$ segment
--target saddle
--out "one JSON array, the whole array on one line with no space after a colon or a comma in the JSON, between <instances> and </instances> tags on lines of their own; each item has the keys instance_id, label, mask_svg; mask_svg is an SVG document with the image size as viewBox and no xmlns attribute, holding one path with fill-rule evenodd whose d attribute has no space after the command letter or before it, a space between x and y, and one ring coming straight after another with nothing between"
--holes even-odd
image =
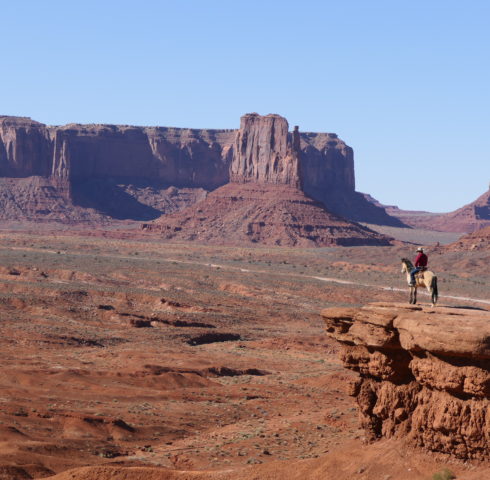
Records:
<instances>
[{"instance_id":1,"label":"saddle","mask_svg":"<svg viewBox=\"0 0 490 480\"><path fill-rule=\"evenodd\" d=\"M414 277L418 278L423 279L424 273L426 270L427 272L427 267L426 266L424 267L419 267L422 269L414 275L416 276Z\"/></svg>"}]
</instances>

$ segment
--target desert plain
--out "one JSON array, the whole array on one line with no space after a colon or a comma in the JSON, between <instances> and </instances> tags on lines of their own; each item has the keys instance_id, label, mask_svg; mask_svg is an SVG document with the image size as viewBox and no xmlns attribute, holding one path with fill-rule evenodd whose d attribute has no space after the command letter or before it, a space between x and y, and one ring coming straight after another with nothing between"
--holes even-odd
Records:
<instances>
[{"instance_id":1,"label":"desert plain","mask_svg":"<svg viewBox=\"0 0 490 480\"><path fill-rule=\"evenodd\" d=\"M158 235L133 231L28 227L15 230L4 228L0 234L0 359L0 479L57 478L294 478L425 479L447 467L460 479L480 479L489 474L487 465L410 448L400 440L382 440L369 445L359 424L357 406L348 392L357 375L341 366L338 343L326 336L320 310L329 307L359 307L371 302L407 302L406 280L400 272L400 257L413 255L414 245L316 248L234 247L162 242ZM489 251L457 252L441 246L429 249L431 268L439 274L440 305L489 309ZM429 298L421 294L420 303L429 304Z\"/></svg>"}]
</instances>

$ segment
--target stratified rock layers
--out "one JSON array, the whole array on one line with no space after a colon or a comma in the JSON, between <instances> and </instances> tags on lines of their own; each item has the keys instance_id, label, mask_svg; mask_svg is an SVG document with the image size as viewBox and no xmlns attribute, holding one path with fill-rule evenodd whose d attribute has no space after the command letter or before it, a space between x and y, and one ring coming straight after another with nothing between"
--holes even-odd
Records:
<instances>
[{"instance_id":1,"label":"stratified rock layers","mask_svg":"<svg viewBox=\"0 0 490 480\"><path fill-rule=\"evenodd\" d=\"M58 127L50 127L27 118L9 117L0 117L0 176L13 177L24 177L38 175L74 181L81 181L97 178L109 178L151 180L161 180L178 187L193 187L214 189L228 181L228 168L231 161L231 147L237 130L202 130L159 127L143 127L104 125L84 125L74 124Z\"/></svg>"},{"instance_id":2,"label":"stratified rock layers","mask_svg":"<svg viewBox=\"0 0 490 480\"><path fill-rule=\"evenodd\" d=\"M404 437L411 444L433 451L448 453L464 459L490 459L490 312L457 308L429 308L399 304L374 303L359 309L327 309L321 312L326 324L327 334L343 344L342 359L346 367L360 373L359 381L352 387L352 393L357 399L362 424L371 440L378 437Z\"/></svg>"}]
</instances>

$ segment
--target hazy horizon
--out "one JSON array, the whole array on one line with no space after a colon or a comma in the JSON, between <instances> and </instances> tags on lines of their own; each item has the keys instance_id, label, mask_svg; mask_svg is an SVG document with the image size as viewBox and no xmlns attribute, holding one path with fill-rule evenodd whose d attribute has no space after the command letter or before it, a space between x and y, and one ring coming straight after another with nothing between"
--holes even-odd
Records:
<instances>
[{"instance_id":1,"label":"hazy horizon","mask_svg":"<svg viewBox=\"0 0 490 480\"><path fill-rule=\"evenodd\" d=\"M488 50L490 34L486 25L490 12L490 3L475 0L465 5L454 1L416 1L401 5L387 0L334 2L326 1L257 1L237 2L184 0L180 2L158 1L88 1L78 4L56 0L45 2L26 0L14 3L0 0L4 21L0 36L5 46L0 83L0 114L26 116L46 124L97 123L199 128L238 128L240 116L249 112L278 113L302 131L334 132L355 150L356 190L369 194L385 204L394 204L404 209L449 212L475 200L489 188L490 140L487 129L490 108Z\"/></svg>"}]
</instances>

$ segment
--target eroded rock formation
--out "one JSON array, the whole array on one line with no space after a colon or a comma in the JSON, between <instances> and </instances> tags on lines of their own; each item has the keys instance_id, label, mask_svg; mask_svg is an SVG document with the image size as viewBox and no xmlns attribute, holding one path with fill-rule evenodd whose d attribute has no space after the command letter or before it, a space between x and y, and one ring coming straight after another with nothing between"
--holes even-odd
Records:
<instances>
[{"instance_id":1,"label":"eroded rock formation","mask_svg":"<svg viewBox=\"0 0 490 480\"><path fill-rule=\"evenodd\" d=\"M231 177L234 182L261 182L301 186L305 193L324 204L332 212L354 220L397 226L401 221L387 215L382 208L374 207L355 191L353 151L333 133L287 133L287 122L281 116L249 114L243 117L241 130L224 130L72 124L56 127L44 125L29 118L0 116L0 177L10 178L0 217L4 219L55 220L79 220L83 217L97 221L103 218L150 220L190 205L202 197L202 190L211 191L228 183ZM18 196L16 188L17 178L42 177L31 182L33 187L39 182L53 186L63 185L59 196L64 203L63 216L55 204L49 209L44 195L32 188L28 208L19 209L19 205L26 205L22 192L29 181L20 182ZM167 193L169 187L180 189L199 189L195 194L186 190L175 203Z\"/></svg>"},{"instance_id":2,"label":"eroded rock formation","mask_svg":"<svg viewBox=\"0 0 490 480\"><path fill-rule=\"evenodd\" d=\"M464 459L490 459L490 311L442 307L436 309L400 304L374 303L359 309L327 309L323 311L327 334L343 344L342 359L345 366L359 373L359 380L352 388L352 395L356 397L363 426L371 440L380 437L404 437L412 444L433 451L448 453Z\"/></svg>"},{"instance_id":3,"label":"eroded rock formation","mask_svg":"<svg viewBox=\"0 0 490 480\"><path fill-rule=\"evenodd\" d=\"M0 176L11 177L43 176L76 181L98 178L161 180L178 187L194 187L214 189L228 181L228 168L231 161L231 147L237 130L205 130L158 127L143 127L104 125L86 125L74 124L58 127L51 127L24 117L0 117Z\"/></svg>"},{"instance_id":4,"label":"eroded rock formation","mask_svg":"<svg viewBox=\"0 0 490 480\"><path fill-rule=\"evenodd\" d=\"M369 245L385 245L390 243L386 237L344 219L328 211L323 204L306 195L301 188L299 131L296 126L293 134L289 133L287 120L277 115L261 116L257 114L250 114L242 117L240 130L237 134L232 163L230 167L230 183L210 193L207 198L184 210L171 215L166 215L153 224L143 225L146 230L160 231L166 239L195 240L209 243L235 245L254 243L288 246Z\"/></svg>"},{"instance_id":5,"label":"eroded rock formation","mask_svg":"<svg viewBox=\"0 0 490 480\"><path fill-rule=\"evenodd\" d=\"M51 140L46 126L29 118L19 117L4 117L0 116L0 176L4 177L49 176L51 172L52 152Z\"/></svg>"},{"instance_id":6,"label":"eroded rock formation","mask_svg":"<svg viewBox=\"0 0 490 480\"><path fill-rule=\"evenodd\" d=\"M301 187L300 174L300 144L298 127L295 127L293 134L289 134L288 121L281 116L272 114L263 117L255 113L242 116L240 128L237 133L234 147L232 163L230 167L230 181L237 183L260 183L289 185L297 188Z\"/></svg>"}]
</instances>

